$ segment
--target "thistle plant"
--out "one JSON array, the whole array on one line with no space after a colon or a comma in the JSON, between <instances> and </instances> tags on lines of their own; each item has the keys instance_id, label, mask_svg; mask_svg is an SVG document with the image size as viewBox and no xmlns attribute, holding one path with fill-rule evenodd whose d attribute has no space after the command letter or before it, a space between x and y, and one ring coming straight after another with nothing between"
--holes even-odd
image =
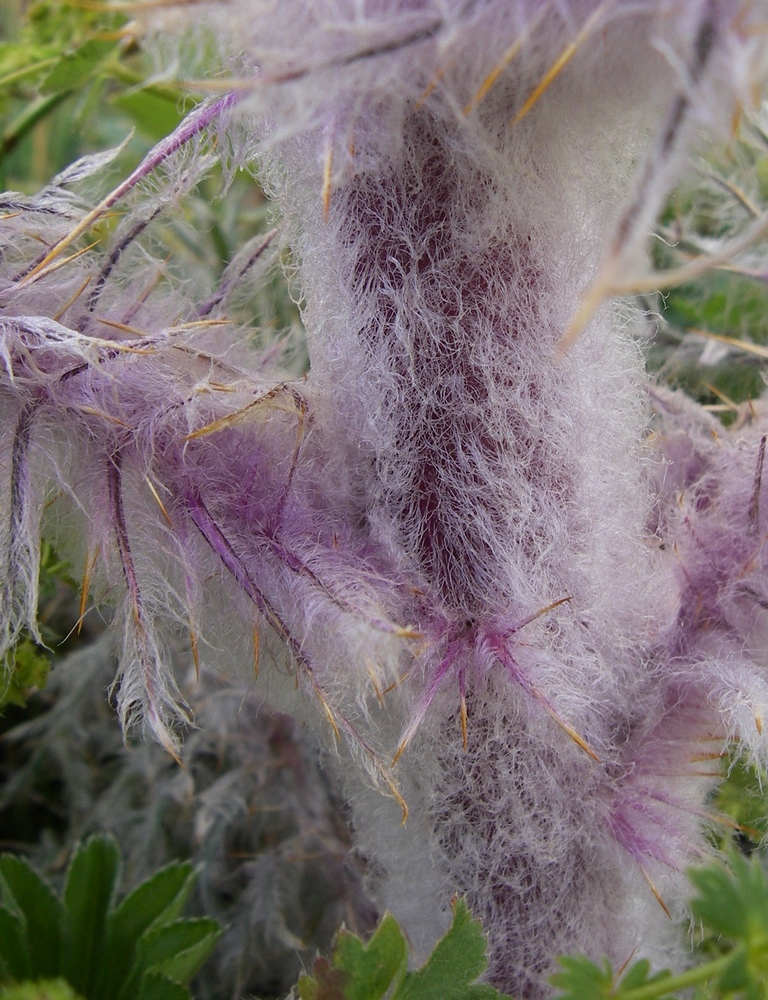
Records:
<instances>
[{"instance_id":1,"label":"thistle plant","mask_svg":"<svg viewBox=\"0 0 768 1000\"><path fill-rule=\"evenodd\" d=\"M683 912L687 890L681 872L706 850L702 832L721 754L733 739L756 760L765 759L766 505L763 489L766 431L759 400L748 422L729 433L695 402L647 381L635 333L640 321L615 298L669 286L750 255L768 230L765 213L668 272L650 272L645 240L666 196L705 135L723 140L746 114L757 115L766 68L765 0L557 0L498 2L265 3L232 1L194 11L231 54L232 75L95 208L80 193L97 178L109 155L88 158L70 167L37 196L2 196L2 509L0 606L4 649L35 622L35 585L41 531L83 569L83 594L113 605L122 648L115 688L124 725L141 724L175 754L186 713L167 662L167 629L188 631L193 661L256 668L270 700L316 722L337 750L358 844L378 903L395 914L423 958L449 924L453 895L462 894L490 937L489 982L522 998L543 996L556 955L580 949L621 964L631 953L677 965L683 960L666 918ZM219 160L230 170L253 163L275 206L277 226L242 249L214 289L186 288L151 251L156 222ZM239 287L277 261L280 246L290 248L290 270L306 329L310 374L297 378L277 343L253 349L228 317ZM154 28L179 30L183 14Z\"/></svg>"}]
</instances>

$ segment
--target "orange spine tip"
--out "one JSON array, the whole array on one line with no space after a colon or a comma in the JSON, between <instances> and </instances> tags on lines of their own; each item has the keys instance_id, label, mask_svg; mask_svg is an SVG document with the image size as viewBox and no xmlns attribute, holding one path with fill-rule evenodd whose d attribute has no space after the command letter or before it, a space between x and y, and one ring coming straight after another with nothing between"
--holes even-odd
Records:
<instances>
[{"instance_id":1,"label":"orange spine tip","mask_svg":"<svg viewBox=\"0 0 768 1000\"><path fill-rule=\"evenodd\" d=\"M654 897L661 907L668 918L671 920L672 916L670 911L657 888L654 884L645 868L638 861L638 867L642 875Z\"/></svg>"}]
</instances>

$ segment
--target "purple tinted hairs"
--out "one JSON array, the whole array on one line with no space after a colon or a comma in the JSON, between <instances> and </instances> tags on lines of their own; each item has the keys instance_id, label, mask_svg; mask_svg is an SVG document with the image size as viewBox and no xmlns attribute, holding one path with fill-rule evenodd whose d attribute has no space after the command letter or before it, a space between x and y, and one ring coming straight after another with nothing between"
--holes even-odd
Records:
<instances>
[{"instance_id":1,"label":"purple tinted hairs","mask_svg":"<svg viewBox=\"0 0 768 1000\"><path fill-rule=\"evenodd\" d=\"M451 896L462 892L490 936L490 981L522 998L543 997L556 955L580 949L621 963L636 949L659 961L681 961L664 915L683 912L683 868L702 854L706 798L716 779L706 761L734 737L759 758L764 756L766 608L764 420L728 434L692 403L647 384L628 314L606 301L619 292L648 287L643 239L702 130L719 136L765 76L765 51L752 29L768 14L764 3L671 0L263 3L234 0L201 12L250 72L227 97L201 106L118 188L89 211L70 190L100 164L85 160L33 199L4 195L8 224L2 267L3 453L3 648L34 621L37 548L42 522L71 548L99 598L116 604L124 642L117 687L123 720L143 723L174 753L184 713L165 662L163 629L189 629L194 655L223 666L255 662L270 699L315 719L338 748L356 835L378 903L394 911L422 955L449 921ZM273 359L236 347L226 302L245 273L273 258L274 232L239 253L218 288L194 295L155 281L161 265L135 250L169 194L181 195L213 160L206 135L248 135L295 258L311 365L307 379L292 379ZM108 251L75 255L85 230L106 208L126 198L129 210ZM162 193L144 187L145 178L163 164Z\"/></svg>"}]
</instances>

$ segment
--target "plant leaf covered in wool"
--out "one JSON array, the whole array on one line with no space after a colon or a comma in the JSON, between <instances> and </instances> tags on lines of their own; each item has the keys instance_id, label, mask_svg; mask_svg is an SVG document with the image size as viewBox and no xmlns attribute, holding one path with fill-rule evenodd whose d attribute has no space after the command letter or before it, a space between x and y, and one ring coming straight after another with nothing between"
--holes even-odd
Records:
<instances>
[{"instance_id":1,"label":"plant leaf covered in wool","mask_svg":"<svg viewBox=\"0 0 768 1000\"><path fill-rule=\"evenodd\" d=\"M527 1000L547 995L555 955L579 950L620 963L634 950L661 965L683 962L666 920L685 909L684 868L700 858L721 756L735 739L746 759L766 760L768 593L765 400L727 432L707 408L648 379L635 333L643 321L614 298L695 281L709 270L732 267L761 280L768 213L758 197L739 227L724 227L665 270L651 270L645 237L704 136L726 143L739 126L764 134L766 0L432 0L378 3L232 0L194 7L194 30L214 35L231 73L210 83L213 93L106 195L92 193L116 152L78 160L35 195L2 195L0 525L0 641L7 656L25 627L34 634L40 533L55 539L97 602L111 604L122 650L114 689L124 724L140 723L175 755L187 716L170 664L168 630L188 633L192 660L257 673L271 700L313 720L338 752L355 832L378 904L395 915L423 960L450 923L453 896L462 895L489 935L488 981ZM254 236L213 284L183 283L162 247L162 221L217 163L254 168L275 205L276 227ZM243 288L280 262L288 273L305 324L309 371L299 374L278 337L251 342L229 315ZM184 34L185 9L147 13L147 35Z\"/></svg>"},{"instance_id":2,"label":"plant leaf covered in wool","mask_svg":"<svg viewBox=\"0 0 768 1000\"><path fill-rule=\"evenodd\" d=\"M183 1000L190 997L187 985L208 957L221 932L218 924L208 919L185 919L180 916L195 877L190 864L174 863L152 876L115 906L120 856L113 838L95 836L76 850L68 869L61 900L27 862L11 854L0 856L0 980L10 996L23 996L38 997L25 980L60 980L86 1000L133 1000ZM56 1000L63 989L56 985L50 994Z\"/></svg>"}]
</instances>

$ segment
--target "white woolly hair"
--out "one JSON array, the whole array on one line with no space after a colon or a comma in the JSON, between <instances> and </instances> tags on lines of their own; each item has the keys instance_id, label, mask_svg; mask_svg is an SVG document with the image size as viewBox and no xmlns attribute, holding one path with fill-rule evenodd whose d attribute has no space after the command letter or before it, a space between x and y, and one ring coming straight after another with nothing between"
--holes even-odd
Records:
<instances>
[{"instance_id":1,"label":"white woolly hair","mask_svg":"<svg viewBox=\"0 0 768 1000\"><path fill-rule=\"evenodd\" d=\"M580 336L564 351L563 338L588 288L642 269L644 238L700 129L722 132L765 68L765 53L741 20L765 15L765 4L673 0L554 2L230 2L207 13L237 56L265 140L261 174L281 212L298 270L318 422L324 426L328 465L340 493L358 498L371 538L428 596L402 599L401 615L425 632L423 647L394 663L408 678L387 696L386 711L358 709L371 660L342 663L329 634L327 683L341 704L352 690L366 739L403 754L395 773L410 810L406 828L397 826L397 808L349 770L346 778L360 850L369 861L379 901L394 911L423 955L447 921L453 893L466 894L491 937L491 980L525 999L546 995L554 955L580 948L622 962L636 949L660 961L675 960L657 894L675 911L686 893L679 873L698 851L701 807L712 781L689 766L691 753L719 726L717 715L739 687L706 679L701 649L674 645L683 588L674 564L650 536L655 500L641 360L625 313L603 305L581 324Z\"/></svg>"},{"instance_id":2,"label":"white woolly hair","mask_svg":"<svg viewBox=\"0 0 768 1000\"><path fill-rule=\"evenodd\" d=\"M422 956L445 925L453 893L464 893L490 936L490 981L526 1000L546 996L556 954L582 948L621 964L635 948L661 962L671 960L664 907L679 913L685 894L682 871L701 848L701 811L712 777L692 763L705 740L744 732L762 638L763 565L739 545L739 524L758 530L765 438L754 432L719 460L675 397L658 396L659 439L649 442L645 375L627 310L600 303L643 271L645 235L702 128L719 134L765 73L765 53L749 31L767 13L765 0L541 0L230 0L194 13L216 27L238 75L241 115L261 143L260 174L284 218L283 238L293 250L311 365L306 384L226 366L221 349L179 363L167 318L153 341L153 362L105 353L80 381L78 439L95 452L120 434L125 447L107 449L100 492L104 540L113 547L105 586L124 586L128 718L135 707L170 712L153 616L198 620L210 591L227 606L209 632L207 654L265 623L283 640L316 713L347 745L340 754L359 847L367 859L379 901L396 912ZM38 316L32 331L51 366L52 399L70 407L73 391L50 329ZM150 472L168 481L171 531L141 528ZM219 395L196 396L216 368L226 371L233 417ZM16 434L6 436L6 451L25 448L23 402L10 387ZM6 365L12 382L15 351L32 355L17 316ZM738 495L742 520L710 520L702 496L729 512ZM274 405L247 427L236 422L257 397ZM666 483L658 455L682 481L683 503ZM706 560L717 559L717 587L706 590ZM30 547L20 572L27 592L35 553ZM101 439L91 433L93 411L106 413ZM25 370L31 396L41 381L31 362ZM738 584L747 564L755 577L746 596ZM9 537L32 537L32 527L11 524ZM33 457L48 462L47 447L37 442ZM213 102L195 114L210 124ZM38 309L57 315L37 291ZM372 778L399 802L370 788Z\"/></svg>"}]
</instances>

